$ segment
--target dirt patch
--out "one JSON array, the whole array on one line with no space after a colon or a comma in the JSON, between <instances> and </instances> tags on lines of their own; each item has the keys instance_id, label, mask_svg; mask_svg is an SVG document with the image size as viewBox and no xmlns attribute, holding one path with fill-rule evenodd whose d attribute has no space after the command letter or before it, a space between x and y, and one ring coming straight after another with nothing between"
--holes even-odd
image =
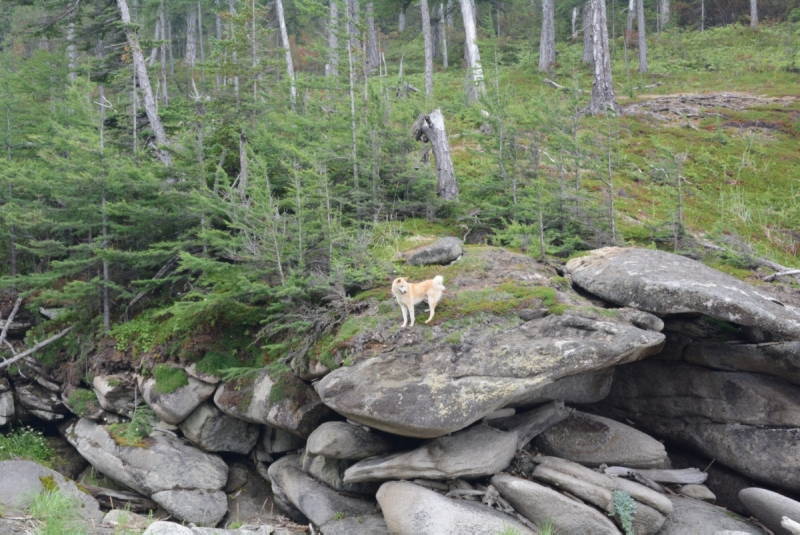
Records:
<instances>
[{"instance_id":1,"label":"dirt patch","mask_svg":"<svg viewBox=\"0 0 800 535\"><path fill-rule=\"evenodd\" d=\"M721 93L657 95L642 95L645 100L627 105L623 107L623 113L633 115L644 115L660 121L685 124L709 117L726 117L722 110L740 111L755 107L770 106L781 111L786 107L796 102L797 98L792 96L780 97L766 97L744 93L725 92ZM765 124L753 124L751 127L762 130L774 130L780 128L772 123L763 122ZM749 128L744 125L736 125L740 128ZM762 123L762 121L750 121L754 123Z\"/></svg>"}]
</instances>

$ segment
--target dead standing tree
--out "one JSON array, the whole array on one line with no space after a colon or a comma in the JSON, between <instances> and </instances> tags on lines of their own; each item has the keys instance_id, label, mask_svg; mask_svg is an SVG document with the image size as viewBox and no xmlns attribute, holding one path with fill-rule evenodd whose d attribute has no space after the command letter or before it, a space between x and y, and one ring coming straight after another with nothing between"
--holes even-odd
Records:
<instances>
[{"instance_id":1,"label":"dead standing tree","mask_svg":"<svg viewBox=\"0 0 800 535\"><path fill-rule=\"evenodd\" d=\"M441 110L437 108L429 114L423 114L415 121L412 130L415 139L424 143L430 143L436 161L437 179L437 195L446 200L455 200L458 196L458 187L450 152L450 147L446 132L444 120Z\"/></svg>"},{"instance_id":2,"label":"dead standing tree","mask_svg":"<svg viewBox=\"0 0 800 535\"><path fill-rule=\"evenodd\" d=\"M556 59L555 43L554 0L543 0L542 5L542 22L540 39L539 58L538 70L544 72L549 72L555 63Z\"/></svg>"},{"instance_id":3,"label":"dead standing tree","mask_svg":"<svg viewBox=\"0 0 800 535\"><path fill-rule=\"evenodd\" d=\"M605 0L590 0L591 10L592 45L594 78L591 99L588 112L593 115L603 114L609 111L617 112L619 109L614 92L612 79L610 53L608 39L606 11Z\"/></svg>"}]
</instances>

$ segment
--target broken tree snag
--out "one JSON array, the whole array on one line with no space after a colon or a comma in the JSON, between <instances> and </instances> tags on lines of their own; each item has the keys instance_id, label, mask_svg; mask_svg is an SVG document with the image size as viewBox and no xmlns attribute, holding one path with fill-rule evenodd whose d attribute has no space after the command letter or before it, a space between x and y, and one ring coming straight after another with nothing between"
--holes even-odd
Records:
<instances>
[{"instance_id":1,"label":"broken tree snag","mask_svg":"<svg viewBox=\"0 0 800 535\"><path fill-rule=\"evenodd\" d=\"M416 140L425 143L430 142L436 162L437 174L437 194L445 200L455 200L458 196L458 186L450 153L450 149L445 127L444 118L439 108L429 114L420 116L413 125L413 133Z\"/></svg>"}]
</instances>

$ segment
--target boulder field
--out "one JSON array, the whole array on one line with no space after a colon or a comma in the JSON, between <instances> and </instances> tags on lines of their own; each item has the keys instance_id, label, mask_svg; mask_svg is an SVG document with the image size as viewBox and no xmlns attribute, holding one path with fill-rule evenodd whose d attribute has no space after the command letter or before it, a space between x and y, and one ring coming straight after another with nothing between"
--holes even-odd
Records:
<instances>
[{"instance_id":1,"label":"boulder field","mask_svg":"<svg viewBox=\"0 0 800 535\"><path fill-rule=\"evenodd\" d=\"M50 422L104 481L77 484L45 467L23 460L0 461L0 510L22 513L46 480L77 500L88 533L207 534L251 535L308 533L360 535L535 534L551 528L558 534L733 534L791 533L800 517L800 311L773 294L769 285L743 282L686 257L649 249L605 248L571 260L557 270L521 254L490 247L466 247L453 237L404 254L414 281L442 274L447 290L432 322L401 329L402 315L386 288L358 295L359 309L278 374L271 367L227 382L188 363L171 363L186 372L186 381L167 393L154 377L123 370L97 376L84 386L91 403L76 403L75 384L60 384L43 371L0 377L0 424ZM24 529L0 514L0 532ZM131 439L129 431L150 413L147 429ZM111 502L150 516L111 510Z\"/></svg>"}]
</instances>

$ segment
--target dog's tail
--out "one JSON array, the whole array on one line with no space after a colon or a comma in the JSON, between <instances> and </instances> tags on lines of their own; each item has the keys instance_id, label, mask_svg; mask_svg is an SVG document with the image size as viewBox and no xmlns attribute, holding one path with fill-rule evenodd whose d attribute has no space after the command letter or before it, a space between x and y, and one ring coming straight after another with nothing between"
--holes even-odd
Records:
<instances>
[{"instance_id":1,"label":"dog's tail","mask_svg":"<svg viewBox=\"0 0 800 535\"><path fill-rule=\"evenodd\" d=\"M445 286L443 284L443 276L439 275L438 275L433 278L433 280L434 284L441 290L445 290Z\"/></svg>"}]
</instances>

